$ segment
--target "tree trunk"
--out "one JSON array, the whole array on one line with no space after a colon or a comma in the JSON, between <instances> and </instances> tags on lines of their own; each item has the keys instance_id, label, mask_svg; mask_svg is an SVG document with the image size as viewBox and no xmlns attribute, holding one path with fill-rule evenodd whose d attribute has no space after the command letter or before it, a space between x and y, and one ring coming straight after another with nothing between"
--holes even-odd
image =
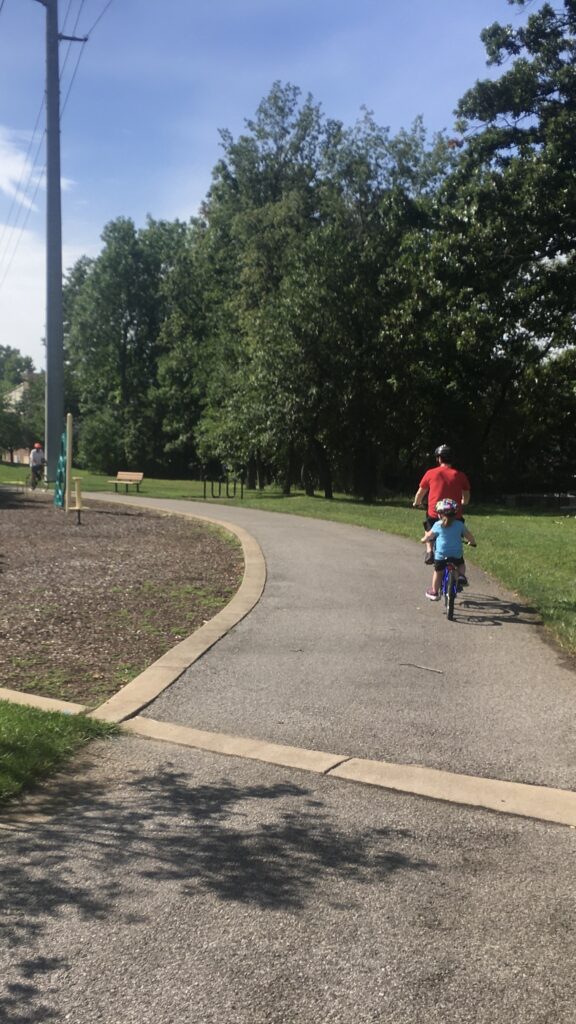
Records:
<instances>
[{"instance_id":1,"label":"tree trunk","mask_svg":"<svg viewBox=\"0 0 576 1024\"><path fill-rule=\"evenodd\" d=\"M315 493L316 474L314 464L314 456L310 446L306 452L301 471L301 482L307 497L314 497Z\"/></svg>"},{"instance_id":2,"label":"tree trunk","mask_svg":"<svg viewBox=\"0 0 576 1024\"><path fill-rule=\"evenodd\" d=\"M332 475L328 455L324 446L316 437L313 441L313 447L317 462L321 486L324 491L324 497L330 501L333 497L333 492Z\"/></svg>"},{"instance_id":3,"label":"tree trunk","mask_svg":"<svg viewBox=\"0 0 576 1024\"><path fill-rule=\"evenodd\" d=\"M265 468L263 463L259 455L256 455L256 467L257 481L259 490L263 490L265 486Z\"/></svg>"},{"instance_id":4,"label":"tree trunk","mask_svg":"<svg viewBox=\"0 0 576 1024\"><path fill-rule=\"evenodd\" d=\"M253 453L251 453L248 459L246 474L246 488L252 490L256 489L257 481L257 473L256 460Z\"/></svg>"},{"instance_id":5,"label":"tree trunk","mask_svg":"<svg viewBox=\"0 0 576 1024\"><path fill-rule=\"evenodd\" d=\"M373 501L376 494L376 480L375 463L368 445L365 444L356 450L354 458L354 493L362 497L362 500L367 503Z\"/></svg>"},{"instance_id":6,"label":"tree trunk","mask_svg":"<svg viewBox=\"0 0 576 1024\"><path fill-rule=\"evenodd\" d=\"M284 472L282 483L282 491L283 495L288 496L290 495L294 469L294 446L291 440L288 444L285 461Z\"/></svg>"}]
</instances>

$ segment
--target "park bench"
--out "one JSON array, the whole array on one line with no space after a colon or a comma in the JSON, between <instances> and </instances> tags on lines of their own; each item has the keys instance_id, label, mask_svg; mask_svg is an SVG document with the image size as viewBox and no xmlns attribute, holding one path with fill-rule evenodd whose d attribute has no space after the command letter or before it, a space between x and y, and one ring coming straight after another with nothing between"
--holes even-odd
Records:
<instances>
[{"instance_id":1,"label":"park bench","mask_svg":"<svg viewBox=\"0 0 576 1024\"><path fill-rule=\"evenodd\" d=\"M139 491L140 484L144 478L144 474L141 472L137 472L119 471L114 480L107 481L114 484L115 491L118 492L118 485L122 483L125 487L125 491L127 494L129 486L135 485L137 491Z\"/></svg>"}]
</instances>

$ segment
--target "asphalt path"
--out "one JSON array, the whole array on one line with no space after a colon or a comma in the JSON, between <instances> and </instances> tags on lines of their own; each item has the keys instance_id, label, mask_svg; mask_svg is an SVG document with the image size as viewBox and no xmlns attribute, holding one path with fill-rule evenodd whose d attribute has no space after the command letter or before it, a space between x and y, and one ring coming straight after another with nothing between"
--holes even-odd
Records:
<instances>
[{"instance_id":1,"label":"asphalt path","mask_svg":"<svg viewBox=\"0 0 576 1024\"><path fill-rule=\"evenodd\" d=\"M574 1024L576 999L575 949L576 829L428 800L307 772L126 736L92 744L67 772L0 820L0 1020L5 1024L216 1024ZM313 748L576 789L573 741L575 675L534 623L535 615L472 566L469 587L452 624L422 595L429 579L418 544L372 531L245 509L142 499L143 504L196 512L239 523L257 538L267 559L268 580L256 608L146 711L157 719Z\"/></svg>"},{"instance_id":2,"label":"asphalt path","mask_svg":"<svg viewBox=\"0 0 576 1024\"><path fill-rule=\"evenodd\" d=\"M576 1001L574 885L575 829L414 798L328 777L127 737L92 745L71 778L58 779L54 806L45 799L31 809L29 820L0 830L2 899L0 922L0 1018L4 1024L49 1021L64 1024L400 1024L573 1024Z\"/></svg>"},{"instance_id":3,"label":"asphalt path","mask_svg":"<svg viewBox=\"0 0 576 1024\"><path fill-rule=\"evenodd\" d=\"M378 531L288 515L199 503L146 500L152 506L193 511L241 525L258 540L268 565L264 596L254 610L143 713L149 717L215 731L366 758L412 764L505 780L576 789L576 673L558 649L546 642L535 611L469 564L470 585L457 601L455 622L447 622L440 605L423 597L432 575L423 562L423 545ZM419 536L421 515L414 513L415 537Z\"/></svg>"}]
</instances>

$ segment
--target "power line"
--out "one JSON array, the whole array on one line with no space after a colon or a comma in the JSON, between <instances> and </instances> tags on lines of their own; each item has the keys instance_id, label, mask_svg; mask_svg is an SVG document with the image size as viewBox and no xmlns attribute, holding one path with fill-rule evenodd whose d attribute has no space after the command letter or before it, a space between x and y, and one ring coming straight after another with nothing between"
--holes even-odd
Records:
<instances>
[{"instance_id":1,"label":"power line","mask_svg":"<svg viewBox=\"0 0 576 1024\"><path fill-rule=\"evenodd\" d=\"M61 28L60 36L66 38L68 41L68 46L60 70L60 82L62 82L64 72L71 50L73 41L85 41L83 40L75 40L70 37L75 37L79 20L84 6L85 0L81 0L80 6L77 12L75 21L72 29L70 35L66 35L66 22L71 8L72 0L69 0L67 11Z\"/></svg>"},{"instance_id":2,"label":"power line","mask_svg":"<svg viewBox=\"0 0 576 1024\"><path fill-rule=\"evenodd\" d=\"M97 25L113 2L113 0L108 0L108 1L98 17L89 30L86 34L89 37Z\"/></svg>"},{"instance_id":3,"label":"power line","mask_svg":"<svg viewBox=\"0 0 576 1024\"><path fill-rule=\"evenodd\" d=\"M23 185L24 179L28 169L30 154L36 138L36 135L44 107L45 101L45 97L43 97L24 159L22 172L16 187L7 216L6 222L3 226L2 233L0 237L0 250L15 205L18 200L18 196L24 194L27 190L29 182L24 189Z\"/></svg>"},{"instance_id":4,"label":"power line","mask_svg":"<svg viewBox=\"0 0 576 1024\"><path fill-rule=\"evenodd\" d=\"M34 207L34 202L38 193L41 178L39 175L29 209L26 212L26 216L20 228L10 257L8 261L0 282L0 291L1 291L5 282L13 262L19 245L25 231L31 213Z\"/></svg>"},{"instance_id":5,"label":"power line","mask_svg":"<svg viewBox=\"0 0 576 1024\"><path fill-rule=\"evenodd\" d=\"M42 132L34 158L31 162L27 181L20 194L22 198L18 199L17 195L13 197L11 211L15 203L19 201L19 206L13 224L7 228L9 232L4 249L0 257L0 270L8 257L8 263L0 284L0 289L6 278L8 270L11 266L30 215L34 206L34 202L42 180L44 169L38 174L36 168L39 155L44 141L45 131ZM21 225L10 255L10 249L22 215L25 209L24 221ZM36 186L30 199L28 196L28 191L36 173ZM27 198L29 204L27 209L24 202Z\"/></svg>"},{"instance_id":6,"label":"power line","mask_svg":"<svg viewBox=\"0 0 576 1024\"><path fill-rule=\"evenodd\" d=\"M83 42L79 50L76 62L68 87L64 100L61 106L61 116L63 116L74 82L85 47L85 42Z\"/></svg>"},{"instance_id":7,"label":"power line","mask_svg":"<svg viewBox=\"0 0 576 1024\"><path fill-rule=\"evenodd\" d=\"M13 196L7 219L0 238L0 274L4 261L9 258L0 281L0 291L3 286L13 262L35 201L45 169L38 175L34 192L29 202L24 219L9 256L10 248L22 212L25 208L25 200L35 172L36 162L47 131L44 131L31 166L25 186L22 186L26 171L29 154L33 145L40 117L45 105L45 100L43 99L25 158L23 171ZM108 0L89 30L83 38L73 38L67 36L69 43L60 74L60 84L73 41L82 43L61 109L61 114L64 113L78 70L86 42L111 5L114 0ZM81 0L72 31L72 37L76 32L86 0ZM62 27L62 35L71 10L73 0L69 0ZM10 229L9 225L13 210L17 203L19 203L18 213ZM7 228L10 232L3 253L1 249ZM0 0L0 14L6 1Z\"/></svg>"},{"instance_id":8,"label":"power line","mask_svg":"<svg viewBox=\"0 0 576 1024\"><path fill-rule=\"evenodd\" d=\"M68 5L62 24L62 30L64 33L66 26L67 20L72 6L73 0L68 0Z\"/></svg>"},{"instance_id":9,"label":"power line","mask_svg":"<svg viewBox=\"0 0 576 1024\"><path fill-rule=\"evenodd\" d=\"M111 5L114 0L108 0L104 7L84 37L75 39L75 41L82 43L74 69L61 110L62 115L64 113L79 66L84 50L85 43L88 41L92 33ZM83 9L85 0L81 0L72 31L72 35L75 36ZM61 80L71 48L72 41L70 41L62 67L61 76ZM68 14L72 0L69 0Z\"/></svg>"}]
</instances>

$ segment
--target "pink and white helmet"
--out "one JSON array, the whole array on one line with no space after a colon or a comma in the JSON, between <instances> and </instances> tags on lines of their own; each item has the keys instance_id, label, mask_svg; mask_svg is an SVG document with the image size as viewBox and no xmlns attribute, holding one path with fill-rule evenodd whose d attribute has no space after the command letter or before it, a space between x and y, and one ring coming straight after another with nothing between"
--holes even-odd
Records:
<instances>
[{"instance_id":1,"label":"pink and white helmet","mask_svg":"<svg viewBox=\"0 0 576 1024\"><path fill-rule=\"evenodd\" d=\"M455 515L458 509L458 504L455 500L448 498L442 499L435 504L436 512L441 515L449 515L447 516Z\"/></svg>"}]
</instances>

